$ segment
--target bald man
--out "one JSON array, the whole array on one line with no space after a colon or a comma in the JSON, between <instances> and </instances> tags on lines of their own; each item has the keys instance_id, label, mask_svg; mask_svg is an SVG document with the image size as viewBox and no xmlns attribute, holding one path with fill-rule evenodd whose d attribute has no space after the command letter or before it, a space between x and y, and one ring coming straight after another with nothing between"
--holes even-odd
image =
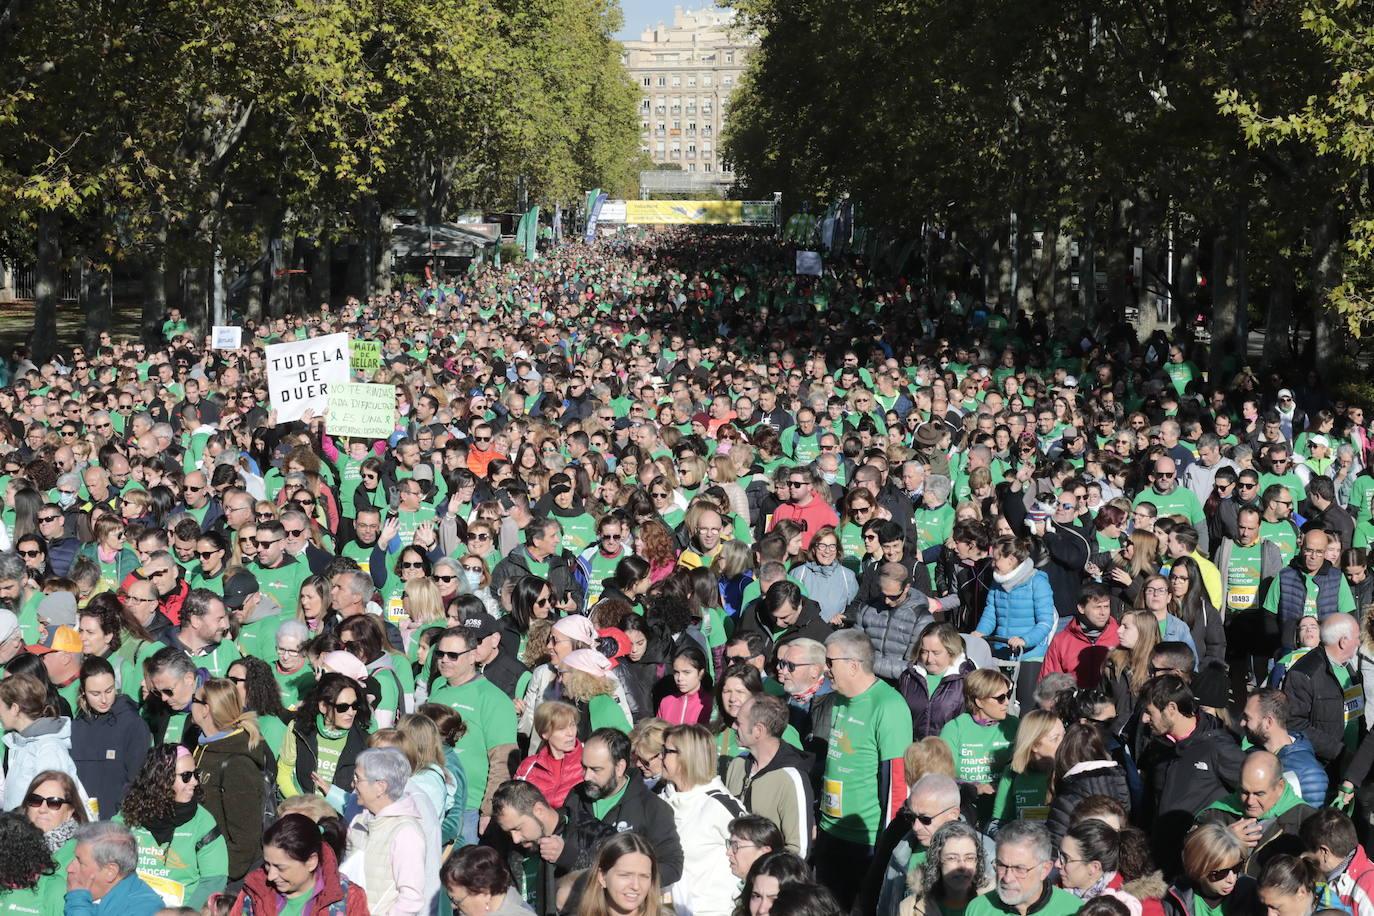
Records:
<instances>
[{"instance_id":1,"label":"bald man","mask_svg":"<svg viewBox=\"0 0 1374 916\"><path fill-rule=\"evenodd\" d=\"M1283 776L1283 768L1277 756L1267 751L1255 751L1247 757L1242 768L1239 791L1221 799L1202 811L1196 819L1199 824L1215 823L1227 827L1238 836L1250 851L1244 864L1244 873L1259 878L1269 860L1279 854L1300 855L1306 850L1299 835L1300 824L1316 810L1306 804Z\"/></svg>"}]
</instances>

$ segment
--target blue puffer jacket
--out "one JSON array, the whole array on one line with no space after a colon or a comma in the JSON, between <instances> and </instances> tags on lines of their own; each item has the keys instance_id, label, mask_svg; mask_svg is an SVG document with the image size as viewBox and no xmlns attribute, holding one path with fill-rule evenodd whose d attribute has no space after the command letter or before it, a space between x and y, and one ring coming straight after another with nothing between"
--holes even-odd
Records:
<instances>
[{"instance_id":1,"label":"blue puffer jacket","mask_svg":"<svg viewBox=\"0 0 1374 916\"><path fill-rule=\"evenodd\" d=\"M1303 800L1314 807L1324 805L1328 786L1328 776L1316 757L1311 743L1304 734L1297 732L1289 732L1292 742L1278 751L1277 755L1283 768L1285 778L1293 777L1298 783L1297 790Z\"/></svg>"},{"instance_id":2,"label":"blue puffer jacket","mask_svg":"<svg viewBox=\"0 0 1374 916\"><path fill-rule=\"evenodd\" d=\"M1026 642L1020 658L1027 661L1043 660L1055 629L1056 613L1052 590L1046 573L1037 569L1028 558L1008 576L994 575L995 586L989 593L983 614L976 628L977 632L997 639L992 645L994 655L999 658L1010 658L1012 654L1004 642L1016 636Z\"/></svg>"},{"instance_id":3,"label":"blue puffer jacket","mask_svg":"<svg viewBox=\"0 0 1374 916\"><path fill-rule=\"evenodd\" d=\"M1195 660L1199 657L1197 648L1190 629L1187 624L1173 614L1166 614L1165 621L1165 629L1161 641L1173 641L1185 643L1193 651ZM1195 663L1194 669L1198 668Z\"/></svg>"}]
</instances>

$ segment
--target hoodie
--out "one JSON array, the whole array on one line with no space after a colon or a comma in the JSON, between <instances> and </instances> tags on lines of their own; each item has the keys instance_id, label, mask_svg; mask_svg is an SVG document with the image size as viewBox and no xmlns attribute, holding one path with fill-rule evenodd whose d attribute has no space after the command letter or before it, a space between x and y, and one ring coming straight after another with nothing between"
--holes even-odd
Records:
<instances>
[{"instance_id":1,"label":"hoodie","mask_svg":"<svg viewBox=\"0 0 1374 916\"><path fill-rule=\"evenodd\" d=\"M1040 679L1051 673L1061 672L1073 675L1081 688L1094 688L1101 679L1102 666L1110 650L1119 644L1117 621L1109 617L1106 626L1095 636L1090 636L1080 615L1076 615L1066 627L1052 638L1040 672Z\"/></svg>"},{"instance_id":2,"label":"hoodie","mask_svg":"<svg viewBox=\"0 0 1374 916\"><path fill-rule=\"evenodd\" d=\"M810 562L793 571L792 576L802 588L805 594L819 604L822 618L828 621L843 614L850 603L858 594L858 583L853 571L838 562L827 565Z\"/></svg>"},{"instance_id":3,"label":"hoodie","mask_svg":"<svg viewBox=\"0 0 1374 916\"><path fill-rule=\"evenodd\" d=\"M108 820L118 810L125 793L138 773L152 743L150 730L130 698L120 693L108 713L100 714L83 711L72 722L72 755L82 784L95 804L97 817Z\"/></svg>"},{"instance_id":4,"label":"hoodie","mask_svg":"<svg viewBox=\"0 0 1374 916\"><path fill-rule=\"evenodd\" d=\"M72 721L65 717L44 717L36 720L23 730L4 734L3 740L8 750L4 786L4 810L19 809L34 777L45 770L56 770L69 774L76 783L81 796L85 796L76 766L71 756L72 738Z\"/></svg>"}]
</instances>

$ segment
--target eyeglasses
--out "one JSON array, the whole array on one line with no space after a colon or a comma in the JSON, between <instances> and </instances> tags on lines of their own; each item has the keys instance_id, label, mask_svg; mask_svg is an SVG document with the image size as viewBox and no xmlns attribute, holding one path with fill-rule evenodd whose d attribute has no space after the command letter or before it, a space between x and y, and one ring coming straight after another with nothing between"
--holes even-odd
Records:
<instances>
[{"instance_id":1,"label":"eyeglasses","mask_svg":"<svg viewBox=\"0 0 1374 916\"><path fill-rule=\"evenodd\" d=\"M278 656L299 656L303 654L303 650L296 648L287 648L278 646L277 649Z\"/></svg>"},{"instance_id":2,"label":"eyeglasses","mask_svg":"<svg viewBox=\"0 0 1374 916\"><path fill-rule=\"evenodd\" d=\"M796 670L801 667L806 667L814 665L816 663L798 663L786 660L779 660L774 664L779 673Z\"/></svg>"},{"instance_id":3,"label":"eyeglasses","mask_svg":"<svg viewBox=\"0 0 1374 916\"><path fill-rule=\"evenodd\" d=\"M46 805L49 810L57 811L69 803L64 797L47 797L34 793L30 793L25 797L24 802L25 806L29 808L38 808Z\"/></svg>"},{"instance_id":4,"label":"eyeglasses","mask_svg":"<svg viewBox=\"0 0 1374 916\"><path fill-rule=\"evenodd\" d=\"M1010 874L1019 879L1023 879L1029 876L1038 865L1012 865L999 861L994 861L994 867L996 872Z\"/></svg>"},{"instance_id":5,"label":"eyeglasses","mask_svg":"<svg viewBox=\"0 0 1374 916\"><path fill-rule=\"evenodd\" d=\"M352 703L340 703L336 702L332 704L332 707L337 714L344 714L351 710L358 712L362 712L367 708L364 701L359 700Z\"/></svg>"},{"instance_id":6,"label":"eyeglasses","mask_svg":"<svg viewBox=\"0 0 1374 916\"><path fill-rule=\"evenodd\" d=\"M1208 881L1214 883L1218 883L1233 875L1239 876L1243 867L1243 863L1237 863L1231 866L1211 871L1206 876Z\"/></svg>"},{"instance_id":7,"label":"eyeglasses","mask_svg":"<svg viewBox=\"0 0 1374 916\"><path fill-rule=\"evenodd\" d=\"M19 550L18 553L22 556L28 558L35 558L43 555L43 551L35 549L31 550Z\"/></svg>"},{"instance_id":8,"label":"eyeglasses","mask_svg":"<svg viewBox=\"0 0 1374 916\"><path fill-rule=\"evenodd\" d=\"M468 540L487 541L491 541L491 536L486 533L470 533L467 538Z\"/></svg>"},{"instance_id":9,"label":"eyeglasses","mask_svg":"<svg viewBox=\"0 0 1374 916\"><path fill-rule=\"evenodd\" d=\"M757 844L753 844L732 839L727 842L727 849L733 853L738 853L739 850L745 848L760 848Z\"/></svg>"},{"instance_id":10,"label":"eyeglasses","mask_svg":"<svg viewBox=\"0 0 1374 916\"><path fill-rule=\"evenodd\" d=\"M915 820L927 827L931 825L935 819L947 812L957 807L957 803L946 807L932 815L925 815L913 812Z\"/></svg>"},{"instance_id":11,"label":"eyeglasses","mask_svg":"<svg viewBox=\"0 0 1374 916\"><path fill-rule=\"evenodd\" d=\"M304 534L304 529L289 529L289 528L284 530L288 537L299 537Z\"/></svg>"},{"instance_id":12,"label":"eyeglasses","mask_svg":"<svg viewBox=\"0 0 1374 916\"><path fill-rule=\"evenodd\" d=\"M843 661L856 661L857 659L850 657L836 657L832 658L827 656L824 663L827 668L833 668L834 664Z\"/></svg>"},{"instance_id":13,"label":"eyeglasses","mask_svg":"<svg viewBox=\"0 0 1374 916\"><path fill-rule=\"evenodd\" d=\"M39 516L37 520L41 523L49 523L61 520L63 516L59 515L49 515L45 516Z\"/></svg>"},{"instance_id":14,"label":"eyeglasses","mask_svg":"<svg viewBox=\"0 0 1374 916\"><path fill-rule=\"evenodd\" d=\"M401 568L406 569L423 569L425 564L421 561L403 561L400 565Z\"/></svg>"},{"instance_id":15,"label":"eyeglasses","mask_svg":"<svg viewBox=\"0 0 1374 916\"><path fill-rule=\"evenodd\" d=\"M1150 587L1145 587L1145 593L1163 594L1168 592L1168 588L1165 586L1154 586Z\"/></svg>"},{"instance_id":16,"label":"eyeglasses","mask_svg":"<svg viewBox=\"0 0 1374 916\"><path fill-rule=\"evenodd\" d=\"M183 784L188 784L194 781L198 781L198 773L194 770L177 773L176 776Z\"/></svg>"},{"instance_id":17,"label":"eyeglasses","mask_svg":"<svg viewBox=\"0 0 1374 916\"><path fill-rule=\"evenodd\" d=\"M992 702L1000 704L1009 702L1010 692L1003 692L1003 693L990 696L986 699Z\"/></svg>"},{"instance_id":18,"label":"eyeglasses","mask_svg":"<svg viewBox=\"0 0 1374 916\"><path fill-rule=\"evenodd\" d=\"M1154 473L1155 477L1162 479L1171 479L1175 476L1175 472L1155 471Z\"/></svg>"}]
</instances>

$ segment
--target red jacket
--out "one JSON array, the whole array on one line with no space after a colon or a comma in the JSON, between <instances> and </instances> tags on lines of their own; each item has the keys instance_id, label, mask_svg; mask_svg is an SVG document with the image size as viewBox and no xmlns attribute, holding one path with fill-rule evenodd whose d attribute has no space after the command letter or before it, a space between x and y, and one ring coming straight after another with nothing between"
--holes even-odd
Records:
<instances>
[{"instance_id":1,"label":"red jacket","mask_svg":"<svg viewBox=\"0 0 1374 916\"><path fill-rule=\"evenodd\" d=\"M1346 868L1330 885L1344 905L1348 907L1354 916L1374 916L1374 865L1361 847L1357 845L1350 863Z\"/></svg>"},{"instance_id":2,"label":"red jacket","mask_svg":"<svg viewBox=\"0 0 1374 916\"><path fill-rule=\"evenodd\" d=\"M1047 650L1040 674L1042 679L1048 674L1058 672L1069 673L1075 677L1080 687L1088 688L1096 686L1100 681L1103 663L1110 650L1119 645L1118 623L1109 617L1106 627L1094 642L1084 632L1079 620L1075 617L1064 630L1054 636Z\"/></svg>"},{"instance_id":3,"label":"red jacket","mask_svg":"<svg viewBox=\"0 0 1374 916\"><path fill-rule=\"evenodd\" d=\"M327 844L323 844L317 874L317 893L304 912L304 916L328 916L330 906L341 900L346 901L345 916L370 916L366 895L362 887L350 884L346 891L342 885L334 852ZM230 912L230 916L277 916L282 910L282 899L275 889L268 885L265 872L260 866L250 872Z\"/></svg>"},{"instance_id":4,"label":"red jacket","mask_svg":"<svg viewBox=\"0 0 1374 916\"><path fill-rule=\"evenodd\" d=\"M559 760L554 759L546 742L537 753L524 759L517 767L513 778L527 781L539 788L550 806L556 809L562 806L569 792L584 780L581 764L583 746L579 740L572 751Z\"/></svg>"},{"instance_id":5,"label":"red jacket","mask_svg":"<svg viewBox=\"0 0 1374 916\"><path fill-rule=\"evenodd\" d=\"M813 489L811 501L804 507L790 502L781 503L774 511L769 527L770 532L782 518L803 523L805 529L802 534L803 549L808 548L815 533L823 526L838 526L839 520L835 510L825 501L820 492Z\"/></svg>"}]
</instances>

